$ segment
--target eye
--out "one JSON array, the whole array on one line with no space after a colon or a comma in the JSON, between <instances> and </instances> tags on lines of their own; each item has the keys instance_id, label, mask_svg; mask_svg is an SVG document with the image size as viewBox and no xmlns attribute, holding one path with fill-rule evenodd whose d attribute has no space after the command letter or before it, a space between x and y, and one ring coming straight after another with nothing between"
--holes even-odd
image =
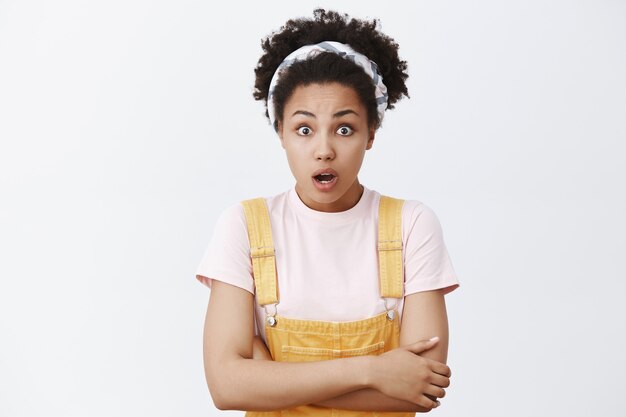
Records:
<instances>
[{"instance_id":1,"label":"eye","mask_svg":"<svg viewBox=\"0 0 626 417\"><path fill-rule=\"evenodd\" d=\"M300 126L297 130L298 134L302 136L306 136L311 134L312 132L312 130L307 126Z\"/></svg>"},{"instance_id":2,"label":"eye","mask_svg":"<svg viewBox=\"0 0 626 417\"><path fill-rule=\"evenodd\" d=\"M337 133L343 136L348 136L352 134L353 133L353 129L350 126L344 125L337 130Z\"/></svg>"}]
</instances>

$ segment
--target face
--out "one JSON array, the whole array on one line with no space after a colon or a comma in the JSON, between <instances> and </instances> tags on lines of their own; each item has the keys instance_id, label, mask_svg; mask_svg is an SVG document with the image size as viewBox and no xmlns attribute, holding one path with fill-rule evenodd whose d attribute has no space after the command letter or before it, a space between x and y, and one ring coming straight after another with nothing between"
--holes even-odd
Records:
<instances>
[{"instance_id":1,"label":"face","mask_svg":"<svg viewBox=\"0 0 626 417\"><path fill-rule=\"evenodd\" d=\"M353 89L336 83L325 83L297 87L284 105L283 120L279 121L278 132L282 147L285 149L290 168L296 180L295 188L300 199L311 209L327 212L344 211L354 206L360 199L363 189L357 178L366 151L372 147L376 129L368 127L366 109ZM321 170L330 170L332 175L316 176Z\"/></svg>"}]
</instances>

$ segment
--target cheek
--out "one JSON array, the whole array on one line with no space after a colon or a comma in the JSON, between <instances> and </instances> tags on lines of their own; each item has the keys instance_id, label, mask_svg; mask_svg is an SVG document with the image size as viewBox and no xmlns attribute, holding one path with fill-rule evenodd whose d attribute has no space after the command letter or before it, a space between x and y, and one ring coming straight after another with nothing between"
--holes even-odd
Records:
<instances>
[{"instance_id":1,"label":"cheek","mask_svg":"<svg viewBox=\"0 0 626 417\"><path fill-rule=\"evenodd\" d=\"M357 171L359 170L361 166L364 159L365 154L365 150L363 149L358 149L353 152L350 156L350 162L349 164L352 170Z\"/></svg>"},{"instance_id":2,"label":"cheek","mask_svg":"<svg viewBox=\"0 0 626 417\"><path fill-rule=\"evenodd\" d=\"M353 146L349 151L351 161L352 160L362 160L364 157L366 151L365 146Z\"/></svg>"},{"instance_id":3,"label":"cheek","mask_svg":"<svg viewBox=\"0 0 626 417\"><path fill-rule=\"evenodd\" d=\"M306 167L304 163L305 158L302 151L288 148L286 150L286 154L289 166L294 174L306 171Z\"/></svg>"}]
</instances>

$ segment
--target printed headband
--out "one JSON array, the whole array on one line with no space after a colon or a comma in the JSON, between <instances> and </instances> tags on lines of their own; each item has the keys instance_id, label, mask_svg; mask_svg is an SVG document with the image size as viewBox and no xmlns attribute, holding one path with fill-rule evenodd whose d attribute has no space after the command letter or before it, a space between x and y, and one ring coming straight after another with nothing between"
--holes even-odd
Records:
<instances>
[{"instance_id":1,"label":"printed headband","mask_svg":"<svg viewBox=\"0 0 626 417\"><path fill-rule=\"evenodd\" d=\"M387 105L388 96L386 87L383 83L382 76L379 71L376 63L372 61L364 55L352 49L349 45L334 41L324 41L314 45L305 45L294 51L287 56L279 66L274 74L270 83L267 106L271 124L274 126L275 120L273 97L274 90L279 79L281 70L293 64L294 62L311 58L321 52L327 51L335 53L359 65L372 79L375 85L375 93L377 104L377 111L381 122Z\"/></svg>"}]
</instances>

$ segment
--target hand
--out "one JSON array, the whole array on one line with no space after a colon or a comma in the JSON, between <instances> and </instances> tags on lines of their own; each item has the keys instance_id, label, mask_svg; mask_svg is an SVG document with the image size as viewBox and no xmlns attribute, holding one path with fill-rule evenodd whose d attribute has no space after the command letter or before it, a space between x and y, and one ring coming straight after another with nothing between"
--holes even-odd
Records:
<instances>
[{"instance_id":1,"label":"hand","mask_svg":"<svg viewBox=\"0 0 626 417\"><path fill-rule=\"evenodd\" d=\"M268 360L273 360L272 357L263 340L260 336L255 336L253 340L253 359Z\"/></svg>"},{"instance_id":2,"label":"hand","mask_svg":"<svg viewBox=\"0 0 626 417\"><path fill-rule=\"evenodd\" d=\"M425 408L430 409L437 407L439 403L435 398L442 398L446 395L443 387L449 387L451 373L450 368L445 364L417 355L435 346L439 338L432 340L425 340L391 350L373 358L373 381L372 387L389 396L414 403Z\"/></svg>"}]
</instances>

